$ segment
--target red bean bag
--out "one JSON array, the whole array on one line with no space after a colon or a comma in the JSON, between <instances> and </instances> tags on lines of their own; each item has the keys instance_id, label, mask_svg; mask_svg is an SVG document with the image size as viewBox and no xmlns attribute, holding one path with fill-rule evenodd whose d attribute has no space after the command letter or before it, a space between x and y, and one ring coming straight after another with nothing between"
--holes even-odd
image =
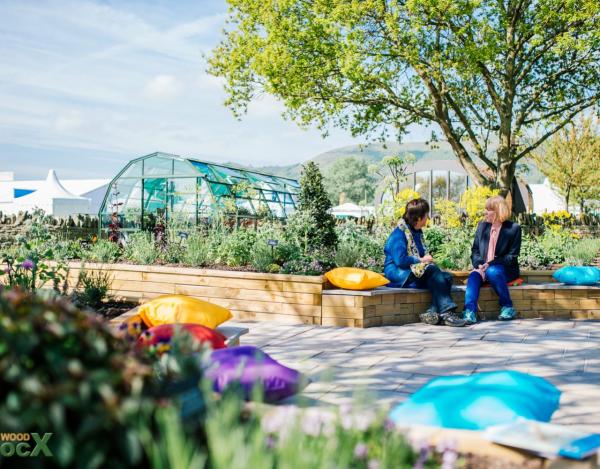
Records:
<instances>
[{"instance_id":1,"label":"red bean bag","mask_svg":"<svg viewBox=\"0 0 600 469\"><path fill-rule=\"evenodd\" d=\"M205 344L209 346L213 349L220 349L226 347L225 340L227 339L220 333L207 327L197 324L165 324L152 327L144 332L138 337L136 345L139 347L156 347L159 353L166 351L170 348L170 343L175 330L177 328L188 333L197 341L201 344Z\"/></svg>"}]
</instances>

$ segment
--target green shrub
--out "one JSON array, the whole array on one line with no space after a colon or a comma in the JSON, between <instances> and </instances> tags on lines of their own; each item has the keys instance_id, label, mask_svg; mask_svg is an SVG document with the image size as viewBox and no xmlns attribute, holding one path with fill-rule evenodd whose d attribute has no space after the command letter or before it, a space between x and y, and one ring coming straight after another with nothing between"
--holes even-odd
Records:
<instances>
[{"instance_id":1,"label":"green shrub","mask_svg":"<svg viewBox=\"0 0 600 469\"><path fill-rule=\"evenodd\" d=\"M100 270L91 271L85 270L83 265L79 274L78 282L76 287L77 291L75 294L76 303L93 308L99 307L107 296L109 290L112 283L113 279L109 272Z\"/></svg>"},{"instance_id":2,"label":"green shrub","mask_svg":"<svg viewBox=\"0 0 600 469\"><path fill-rule=\"evenodd\" d=\"M210 255L210 245L208 239L197 233L193 233L188 237L183 254L182 261L187 265L195 267L207 265Z\"/></svg>"},{"instance_id":3,"label":"green shrub","mask_svg":"<svg viewBox=\"0 0 600 469\"><path fill-rule=\"evenodd\" d=\"M360 247L357 243L349 242L339 242L338 246L336 251L334 260L337 267L353 267L361 260L362 254Z\"/></svg>"},{"instance_id":4,"label":"green shrub","mask_svg":"<svg viewBox=\"0 0 600 469\"><path fill-rule=\"evenodd\" d=\"M329 249L334 248L337 244L337 236L335 230L335 219L329 212L332 206L323 183L323 177L318 166L315 162L308 162L302 169L302 173L300 181L299 206L299 211L305 214L310 220L308 235L305 239L309 249L318 249L322 248Z\"/></svg>"},{"instance_id":5,"label":"green shrub","mask_svg":"<svg viewBox=\"0 0 600 469\"><path fill-rule=\"evenodd\" d=\"M274 263L274 250L264 242L258 241L260 242L255 243L251 256L251 264L256 271L260 272L269 272L270 268Z\"/></svg>"},{"instance_id":6,"label":"green shrub","mask_svg":"<svg viewBox=\"0 0 600 469\"><path fill-rule=\"evenodd\" d=\"M584 238L574 243L568 252L565 259L565 263L569 265L592 265L599 256L600 254L600 239L594 238Z\"/></svg>"},{"instance_id":7,"label":"green shrub","mask_svg":"<svg viewBox=\"0 0 600 469\"><path fill-rule=\"evenodd\" d=\"M440 267L453 270L469 270L473 268L470 258L472 245L474 236L474 230L468 228L454 229L443 244L439 245L438 250L435 254L434 259Z\"/></svg>"},{"instance_id":8,"label":"green shrub","mask_svg":"<svg viewBox=\"0 0 600 469\"><path fill-rule=\"evenodd\" d=\"M429 251L431 255L435 257L440 251L442 247L448 240L451 236L449 235L456 229L445 229L439 226L435 225L423 230L424 239Z\"/></svg>"},{"instance_id":9,"label":"green shrub","mask_svg":"<svg viewBox=\"0 0 600 469\"><path fill-rule=\"evenodd\" d=\"M143 452L136 426L148 427L151 422L149 418L158 403L150 397L155 393L149 363L129 353L129 344L113 335L97 315L84 313L61 299L44 301L35 296L15 290L0 292L0 417L3 432L53 432L47 446L53 454L52 464L61 467L129 467L143 463ZM35 461L42 467L44 458Z\"/></svg>"},{"instance_id":10,"label":"green shrub","mask_svg":"<svg viewBox=\"0 0 600 469\"><path fill-rule=\"evenodd\" d=\"M118 244L107 240L100 239L93 243L85 255L85 259L102 263L111 263L116 261L121 255L121 249Z\"/></svg>"},{"instance_id":11,"label":"green shrub","mask_svg":"<svg viewBox=\"0 0 600 469\"><path fill-rule=\"evenodd\" d=\"M519 263L522 268L535 270L539 270L548 267L550 263L550 259L539 242L534 236L525 233L522 237L521 251L519 258Z\"/></svg>"},{"instance_id":12,"label":"green shrub","mask_svg":"<svg viewBox=\"0 0 600 469\"><path fill-rule=\"evenodd\" d=\"M125 257L134 262L140 264L154 264L160 256L160 252L156 246L152 234L140 231L141 232L132 233L129 237L125 250Z\"/></svg>"},{"instance_id":13,"label":"green shrub","mask_svg":"<svg viewBox=\"0 0 600 469\"><path fill-rule=\"evenodd\" d=\"M250 229L237 229L225 237L224 241L217 250L217 259L222 262L230 266L244 266L250 264L252 257L252 250L256 241L257 236L255 231Z\"/></svg>"}]
</instances>

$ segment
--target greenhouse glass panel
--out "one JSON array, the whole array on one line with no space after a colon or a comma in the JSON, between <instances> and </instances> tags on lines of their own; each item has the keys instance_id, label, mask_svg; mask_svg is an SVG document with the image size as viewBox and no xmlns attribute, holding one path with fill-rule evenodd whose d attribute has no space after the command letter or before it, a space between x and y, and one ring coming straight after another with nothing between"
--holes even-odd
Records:
<instances>
[{"instance_id":1,"label":"greenhouse glass panel","mask_svg":"<svg viewBox=\"0 0 600 469\"><path fill-rule=\"evenodd\" d=\"M451 172L450 177L450 200L458 203L460 200L462 194L466 191L467 187L467 179L466 175L453 172Z\"/></svg>"},{"instance_id":2,"label":"greenhouse glass panel","mask_svg":"<svg viewBox=\"0 0 600 469\"><path fill-rule=\"evenodd\" d=\"M210 182L210 187L215 197L226 196L231 196L232 194L229 186L225 184Z\"/></svg>"},{"instance_id":3,"label":"greenhouse glass panel","mask_svg":"<svg viewBox=\"0 0 600 469\"><path fill-rule=\"evenodd\" d=\"M416 178L415 191L419 193L420 197L430 202L430 171L425 171L416 173Z\"/></svg>"},{"instance_id":4,"label":"greenhouse glass panel","mask_svg":"<svg viewBox=\"0 0 600 469\"><path fill-rule=\"evenodd\" d=\"M141 180L131 179L121 179L109 186L109 190L106 202L102 209L102 219L103 223L110 224L113 211L118 212L121 227L127 229L141 229Z\"/></svg>"},{"instance_id":5,"label":"greenhouse glass panel","mask_svg":"<svg viewBox=\"0 0 600 469\"><path fill-rule=\"evenodd\" d=\"M144 203L143 208L145 213L152 213L160 210L165 211L167 206L167 180L163 178L157 178L153 179L144 179Z\"/></svg>"},{"instance_id":6,"label":"greenhouse glass panel","mask_svg":"<svg viewBox=\"0 0 600 469\"><path fill-rule=\"evenodd\" d=\"M196 178L176 178L169 180L168 192L169 208L170 215L169 218L174 224L193 225L196 221L196 205L197 201L196 188L197 182Z\"/></svg>"},{"instance_id":7,"label":"greenhouse glass panel","mask_svg":"<svg viewBox=\"0 0 600 469\"><path fill-rule=\"evenodd\" d=\"M138 161L138 162L131 164L131 166L124 171L120 178L128 178L132 177L134 178L138 178L142 177L143 165L143 161Z\"/></svg>"},{"instance_id":8,"label":"greenhouse glass panel","mask_svg":"<svg viewBox=\"0 0 600 469\"><path fill-rule=\"evenodd\" d=\"M169 158L162 157L154 156L144 160L144 176L171 175L173 174L173 159Z\"/></svg>"},{"instance_id":9,"label":"greenhouse glass panel","mask_svg":"<svg viewBox=\"0 0 600 469\"><path fill-rule=\"evenodd\" d=\"M285 212L281 204L273 202L268 202L268 205L271 212L273 216L278 217L283 217L285 216Z\"/></svg>"},{"instance_id":10,"label":"greenhouse glass panel","mask_svg":"<svg viewBox=\"0 0 600 469\"><path fill-rule=\"evenodd\" d=\"M447 199L448 175L448 171L433 171L432 194L433 200L443 199Z\"/></svg>"},{"instance_id":11,"label":"greenhouse glass panel","mask_svg":"<svg viewBox=\"0 0 600 469\"><path fill-rule=\"evenodd\" d=\"M256 212L250 200L248 199L238 198L234 200L236 200L236 204L238 208L238 214L241 215L247 214L251 215L255 215L257 213Z\"/></svg>"},{"instance_id":12,"label":"greenhouse glass panel","mask_svg":"<svg viewBox=\"0 0 600 469\"><path fill-rule=\"evenodd\" d=\"M299 184L293 180L222 165L218 165L170 154L157 152L134 160L127 165L122 172L111 184L116 184L122 193L118 201L120 209L119 214L123 225L134 229L151 228L158 218L163 218L167 222L175 222L178 217L188 223L208 220L218 212L251 217L262 216L269 213L282 218L295 210L299 188ZM102 229L107 230L110 223L112 189L109 189L101 211Z\"/></svg>"},{"instance_id":13,"label":"greenhouse glass panel","mask_svg":"<svg viewBox=\"0 0 600 469\"><path fill-rule=\"evenodd\" d=\"M183 160L175 159L174 162L174 176L197 176L197 170L189 164L187 160Z\"/></svg>"}]
</instances>

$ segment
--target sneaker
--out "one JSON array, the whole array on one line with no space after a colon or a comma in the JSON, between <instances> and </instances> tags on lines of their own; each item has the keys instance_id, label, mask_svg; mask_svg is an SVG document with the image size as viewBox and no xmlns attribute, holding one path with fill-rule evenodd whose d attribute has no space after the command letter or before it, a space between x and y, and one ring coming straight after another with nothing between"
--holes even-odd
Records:
<instances>
[{"instance_id":1,"label":"sneaker","mask_svg":"<svg viewBox=\"0 0 600 469\"><path fill-rule=\"evenodd\" d=\"M469 325L475 324L477 321L477 315L475 311L469 310L467 309L463 311L462 317L466 324Z\"/></svg>"},{"instance_id":2,"label":"sneaker","mask_svg":"<svg viewBox=\"0 0 600 469\"><path fill-rule=\"evenodd\" d=\"M423 323L431 325L436 325L440 323L440 316L434 306L429 306L431 307L427 309L425 313L420 314L420 319Z\"/></svg>"},{"instance_id":3,"label":"sneaker","mask_svg":"<svg viewBox=\"0 0 600 469\"><path fill-rule=\"evenodd\" d=\"M446 313L442 318L443 322L446 326L455 327L463 327L466 325L466 321L464 320L454 313Z\"/></svg>"},{"instance_id":4,"label":"sneaker","mask_svg":"<svg viewBox=\"0 0 600 469\"><path fill-rule=\"evenodd\" d=\"M515 318L517 314L516 310L512 307L505 306L501 308L501 311L498 318L500 320L511 320Z\"/></svg>"}]
</instances>

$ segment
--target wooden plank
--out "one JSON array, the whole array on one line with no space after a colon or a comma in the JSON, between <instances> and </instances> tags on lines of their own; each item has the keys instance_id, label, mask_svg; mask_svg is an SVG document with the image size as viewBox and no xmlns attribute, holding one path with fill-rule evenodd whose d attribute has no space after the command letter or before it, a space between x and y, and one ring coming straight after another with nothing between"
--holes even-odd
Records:
<instances>
[{"instance_id":1,"label":"wooden plank","mask_svg":"<svg viewBox=\"0 0 600 469\"><path fill-rule=\"evenodd\" d=\"M320 295L290 292L275 292L259 290L252 290L239 288L235 288L189 285L181 285L175 284L175 292L178 294L215 298L239 299L246 300L271 301L283 303L305 304L318 306L321 300Z\"/></svg>"},{"instance_id":2,"label":"wooden plank","mask_svg":"<svg viewBox=\"0 0 600 469\"><path fill-rule=\"evenodd\" d=\"M353 308L358 305L356 300L359 297L349 296L325 295L323 295L322 299L322 303L323 307L348 307Z\"/></svg>"},{"instance_id":3,"label":"wooden plank","mask_svg":"<svg viewBox=\"0 0 600 469\"><path fill-rule=\"evenodd\" d=\"M365 315L365 308L344 307L326 306L322 306L322 318L345 318L362 319Z\"/></svg>"},{"instance_id":4,"label":"wooden plank","mask_svg":"<svg viewBox=\"0 0 600 469\"><path fill-rule=\"evenodd\" d=\"M286 281L293 282L310 283L322 285L326 282L324 276L309 276L286 274L276 274L252 272L208 269L186 267L151 265L139 265L133 264L85 263L91 268L99 268L115 270L146 272L172 274L178 274L198 276L207 276L229 278L263 280ZM82 263L77 261L68 262L69 267L78 268Z\"/></svg>"},{"instance_id":5,"label":"wooden plank","mask_svg":"<svg viewBox=\"0 0 600 469\"><path fill-rule=\"evenodd\" d=\"M356 320L349 318L327 317L323 317L321 324L323 326L330 326L353 327L363 327L361 320ZM355 325L355 321L360 321L358 322Z\"/></svg>"},{"instance_id":6,"label":"wooden plank","mask_svg":"<svg viewBox=\"0 0 600 469\"><path fill-rule=\"evenodd\" d=\"M197 297L202 300L210 302L231 310L250 311L276 314L295 315L320 317L321 313L321 307L317 306L294 304L254 301L249 301L230 299L219 298Z\"/></svg>"},{"instance_id":7,"label":"wooden plank","mask_svg":"<svg viewBox=\"0 0 600 469\"><path fill-rule=\"evenodd\" d=\"M144 292L148 292L170 294L175 294L175 286L172 284L149 282L141 281L143 282L130 281L116 280L112 282L111 287L112 290L124 290Z\"/></svg>"}]
</instances>

